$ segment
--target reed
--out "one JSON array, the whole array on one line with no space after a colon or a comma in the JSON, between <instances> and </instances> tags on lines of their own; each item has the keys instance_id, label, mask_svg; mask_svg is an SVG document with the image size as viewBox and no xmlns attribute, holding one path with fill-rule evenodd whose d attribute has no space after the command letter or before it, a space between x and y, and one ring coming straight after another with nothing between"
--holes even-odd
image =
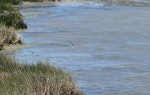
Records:
<instances>
[{"instance_id":1,"label":"reed","mask_svg":"<svg viewBox=\"0 0 150 95\"><path fill-rule=\"evenodd\" d=\"M56 67L52 66L47 62L46 63L42 62L37 62L37 64L27 64L18 63L5 55L0 54L0 95L85 95L81 92L80 92L75 83L68 73L63 71L60 69Z\"/></svg>"}]
</instances>

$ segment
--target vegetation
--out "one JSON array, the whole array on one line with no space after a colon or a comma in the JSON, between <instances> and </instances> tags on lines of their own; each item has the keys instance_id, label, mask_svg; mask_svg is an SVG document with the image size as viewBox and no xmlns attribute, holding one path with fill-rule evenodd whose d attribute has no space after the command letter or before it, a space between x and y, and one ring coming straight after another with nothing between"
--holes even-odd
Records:
<instances>
[{"instance_id":1,"label":"vegetation","mask_svg":"<svg viewBox=\"0 0 150 95\"><path fill-rule=\"evenodd\" d=\"M25 1L33 2L37 2L50 1L57 1L55 0L22 0ZM60 0L58 0L58 1L59 1Z\"/></svg>"},{"instance_id":2,"label":"vegetation","mask_svg":"<svg viewBox=\"0 0 150 95\"><path fill-rule=\"evenodd\" d=\"M21 3L23 1L21 0L0 0L0 3L5 3L16 4L14 5Z\"/></svg>"},{"instance_id":3,"label":"vegetation","mask_svg":"<svg viewBox=\"0 0 150 95\"><path fill-rule=\"evenodd\" d=\"M65 72L60 69L49 65L49 63L36 62L38 63L36 64L21 64L9 58L4 55L0 54L0 95L85 95L79 91L75 85L75 83L72 79L67 72Z\"/></svg>"},{"instance_id":4,"label":"vegetation","mask_svg":"<svg viewBox=\"0 0 150 95\"><path fill-rule=\"evenodd\" d=\"M9 28L5 27L5 25L0 24L0 50L1 50L5 47L3 46L9 45L18 44L22 44L21 37L21 36L15 33L13 28Z\"/></svg>"},{"instance_id":5,"label":"vegetation","mask_svg":"<svg viewBox=\"0 0 150 95\"><path fill-rule=\"evenodd\" d=\"M23 28L21 29L27 28L27 26L24 22L21 15L18 10L14 9L11 4L7 3L0 3L0 23L1 23L8 27L12 27L16 29L18 29Z\"/></svg>"},{"instance_id":6,"label":"vegetation","mask_svg":"<svg viewBox=\"0 0 150 95\"><path fill-rule=\"evenodd\" d=\"M37 64L24 64L19 63L3 54L0 54L0 95L84 95L83 93L79 91L75 84L75 83L67 72L65 72L58 68L49 65L49 63L37 62ZM17 44L21 44L21 37L17 35L14 31L14 29L25 28L27 28L26 24L23 22L21 14L17 10L12 7L12 4L18 4L22 1L20 0L1 0L0 3L0 49L3 49L3 46L6 45Z\"/></svg>"},{"instance_id":7,"label":"vegetation","mask_svg":"<svg viewBox=\"0 0 150 95\"><path fill-rule=\"evenodd\" d=\"M49 63L37 62L37 64L27 64L19 63L3 54L0 54L0 95L84 95L83 93L78 90L75 83L67 72L65 72L58 68L49 65ZM21 37L17 35L14 31L14 27L15 29L22 28L27 28L26 24L23 22L21 14L15 9L13 8L11 4L18 4L22 1L20 0L1 0L0 3L0 49L3 49L3 46L6 45L17 44L21 44Z\"/></svg>"}]
</instances>

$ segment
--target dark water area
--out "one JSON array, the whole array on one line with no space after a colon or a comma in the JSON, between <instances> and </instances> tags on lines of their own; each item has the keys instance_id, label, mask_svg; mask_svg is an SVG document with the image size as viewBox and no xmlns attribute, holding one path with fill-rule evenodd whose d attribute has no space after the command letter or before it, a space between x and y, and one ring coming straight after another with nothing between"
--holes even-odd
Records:
<instances>
[{"instance_id":1,"label":"dark water area","mask_svg":"<svg viewBox=\"0 0 150 95\"><path fill-rule=\"evenodd\" d=\"M29 62L33 62L37 59L41 60L47 60L51 62L59 67L68 71L76 81L80 88L88 95L150 95L150 30L150 7L138 6L131 6L109 5L105 5L93 2L89 2L83 3L75 2L77 3L58 4L57 6L51 7L31 8L21 9L21 13L25 16L25 21L28 25L28 29L19 33L23 36L23 39L25 46L17 50L14 50L13 55L17 59Z\"/></svg>"}]
</instances>

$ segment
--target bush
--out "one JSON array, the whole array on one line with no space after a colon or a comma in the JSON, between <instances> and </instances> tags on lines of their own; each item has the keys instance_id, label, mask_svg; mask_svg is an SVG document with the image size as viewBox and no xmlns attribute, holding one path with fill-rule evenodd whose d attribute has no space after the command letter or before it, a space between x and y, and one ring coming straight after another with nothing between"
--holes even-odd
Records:
<instances>
[{"instance_id":1,"label":"bush","mask_svg":"<svg viewBox=\"0 0 150 95\"><path fill-rule=\"evenodd\" d=\"M24 23L22 18L20 14L16 13L8 13L10 14L5 14L0 16L0 23L1 23L7 26L8 27L12 27L16 29L20 29L23 28L21 29L27 28L26 24Z\"/></svg>"},{"instance_id":2,"label":"bush","mask_svg":"<svg viewBox=\"0 0 150 95\"><path fill-rule=\"evenodd\" d=\"M1 5L0 3L0 23L1 23L7 26L8 27L12 27L16 29L20 29L20 28L24 29L28 27L27 26L24 22L20 13L18 12L20 11L18 11L11 6L11 4L2 3Z\"/></svg>"},{"instance_id":3,"label":"bush","mask_svg":"<svg viewBox=\"0 0 150 95\"><path fill-rule=\"evenodd\" d=\"M34 2L38 2L49 1L56 1L54 0L23 0L25 1ZM59 1L60 0L58 0L58 1Z\"/></svg>"},{"instance_id":4,"label":"bush","mask_svg":"<svg viewBox=\"0 0 150 95\"><path fill-rule=\"evenodd\" d=\"M16 4L14 5L21 3L23 1L21 0L0 0L0 3L5 3Z\"/></svg>"},{"instance_id":5,"label":"bush","mask_svg":"<svg viewBox=\"0 0 150 95\"><path fill-rule=\"evenodd\" d=\"M69 74L65 72L60 69L49 65L49 63L37 62L38 63L34 65L32 64L21 64L9 58L4 55L0 54L0 95L85 95L79 91L75 85L75 83L69 75Z\"/></svg>"}]
</instances>

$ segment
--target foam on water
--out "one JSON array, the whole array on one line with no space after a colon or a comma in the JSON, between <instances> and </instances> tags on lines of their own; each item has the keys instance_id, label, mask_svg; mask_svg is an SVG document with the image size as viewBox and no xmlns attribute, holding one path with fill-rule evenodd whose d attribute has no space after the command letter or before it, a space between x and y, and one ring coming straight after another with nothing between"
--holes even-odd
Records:
<instances>
[{"instance_id":1,"label":"foam on water","mask_svg":"<svg viewBox=\"0 0 150 95\"><path fill-rule=\"evenodd\" d=\"M67 0L63 0L63 1L56 4L57 5L60 7L85 7L98 8L104 6L104 4L97 3L93 1L84 1L72 0L74 1Z\"/></svg>"}]
</instances>

